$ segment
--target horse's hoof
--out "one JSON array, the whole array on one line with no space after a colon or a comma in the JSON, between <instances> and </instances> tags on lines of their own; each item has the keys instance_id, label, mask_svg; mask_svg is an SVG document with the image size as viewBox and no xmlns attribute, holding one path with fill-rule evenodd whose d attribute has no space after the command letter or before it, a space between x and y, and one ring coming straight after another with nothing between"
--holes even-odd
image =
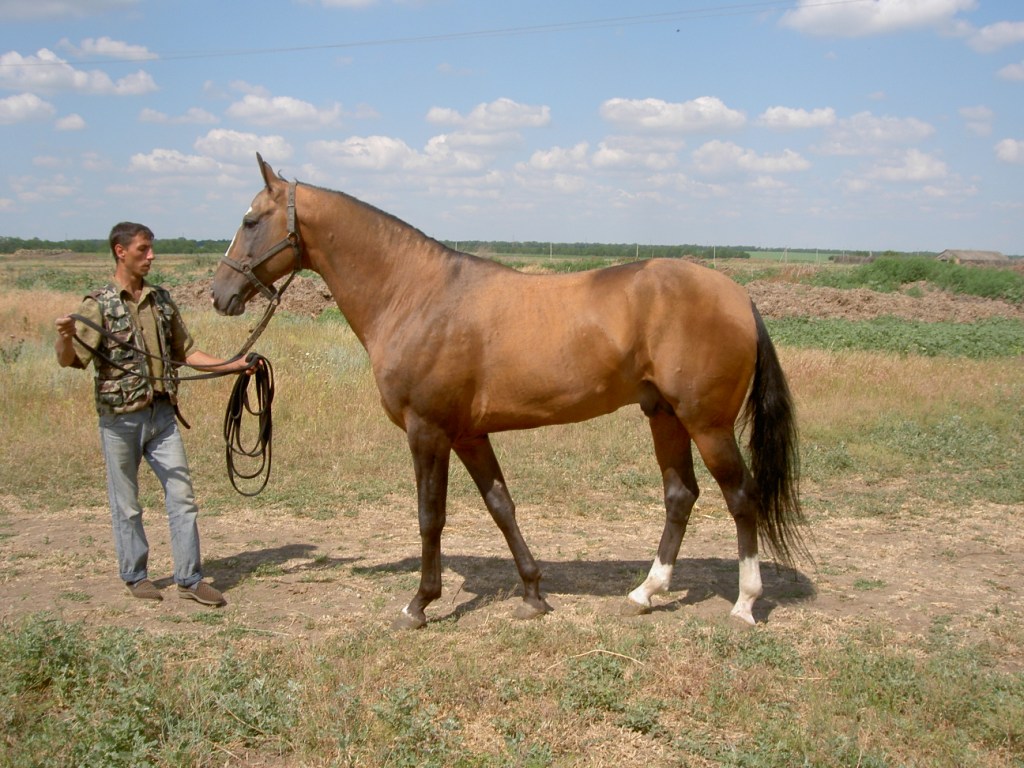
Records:
<instances>
[{"instance_id":1,"label":"horse's hoof","mask_svg":"<svg viewBox=\"0 0 1024 768\"><path fill-rule=\"evenodd\" d=\"M426 620L422 618L417 618L408 613L403 610L392 622L392 629L399 631L420 629L426 625Z\"/></svg>"},{"instance_id":2,"label":"horse's hoof","mask_svg":"<svg viewBox=\"0 0 1024 768\"><path fill-rule=\"evenodd\" d=\"M627 600L621 605L620 612L622 616L638 616L650 614L653 608L649 605L643 605L627 598Z\"/></svg>"},{"instance_id":3,"label":"horse's hoof","mask_svg":"<svg viewBox=\"0 0 1024 768\"><path fill-rule=\"evenodd\" d=\"M755 626L756 622L750 610L751 609L744 609L734 608L730 613L730 617L750 626Z\"/></svg>"},{"instance_id":4,"label":"horse's hoof","mask_svg":"<svg viewBox=\"0 0 1024 768\"><path fill-rule=\"evenodd\" d=\"M542 602L542 606L539 607L524 601L519 604L513 611L513 617L518 620L528 620L538 618L553 610L546 602Z\"/></svg>"}]
</instances>

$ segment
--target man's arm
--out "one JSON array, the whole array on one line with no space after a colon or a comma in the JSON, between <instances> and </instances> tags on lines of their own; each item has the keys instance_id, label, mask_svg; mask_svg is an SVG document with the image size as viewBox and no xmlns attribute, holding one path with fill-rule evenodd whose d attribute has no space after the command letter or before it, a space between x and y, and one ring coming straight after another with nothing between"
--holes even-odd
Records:
<instances>
[{"instance_id":1,"label":"man's arm","mask_svg":"<svg viewBox=\"0 0 1024 768\"><path fill-rule=\"evenodd\" d=\"M74 346L75 320L69 316L65 315L56 319L57 337L55 344L55 350L58 362L61 367L82 367Z\"/></svg>"},{"instance_id":2,"label":"man's arm","mask_svg":"<svg viewBox=\"0 0 1024 768\"><path fill-rule=\"evenodd\" d=\"M234 361L229 361L214 357L201 350L196 349L189 352L184 361L187 365L197 370L213 372L227 372L240 373L251 368L255 370L255 365L248 363L244 357Z\"/></svg>"}]
</instances>

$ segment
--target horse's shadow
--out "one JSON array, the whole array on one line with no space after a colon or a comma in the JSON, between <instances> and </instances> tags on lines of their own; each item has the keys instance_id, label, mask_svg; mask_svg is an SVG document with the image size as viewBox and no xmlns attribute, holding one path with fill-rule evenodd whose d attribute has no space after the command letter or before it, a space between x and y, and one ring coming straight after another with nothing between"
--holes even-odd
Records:
<instances>
[{"instance_id":1,"label":"horse's shadow","mask_svg":"<svg viewBox=\"0 0 1024 768\"><path fill-rule=\"evenodd\" d=\"M650 567L650 560L576 560L539 562L543 575L541 586L544 594L555 594L622 598L645 577ZM686 606L694 606L716 597L734 603L738 596L738 564L736 559L710 558L680 558L676 564L670 589L674 593L683 593L676 599L655 604L652 612L678 611ZM464 578L460 591L473 596L454 607L452 617L457 619L486 605L522 592L521 582L510 558L451 555L443 558L443 566ZM817 593L812 581L800 570L772 563L762 564L763 595L755 604L753 612L756 620L764 621L777 606L802 602L813 598ZM406 558L395 562L353 569L360 574L375 575L420 572L420 558Z\"/></svg>"},{"instance_id":2,"label":"horse's shadow","mask_svg":"<svg viewBox=\"0 0 1024 768\"><path fill-rule=\"evenodd\" d=\"M230 591L252 574L277 572L289 574L333 571L351 564L353 574L377 577L393 574L419 574L421 562L417 556L371 566L356 566L362 557L317 557L318 545L303 543L293 543L280 546L247 551L206 561L204 571L221 591ZM542 588L543 593L597 597L623 597L644 578L651 561L606 559L596 560L539 561L543 573ZM487 605L523 592L521 583L510 557L461 555L444 556L443 566L464 578L459 591L472 597L456 605L451 614L455 620ZM666 602L656 602L652 612L673 612L717 597L734 603L738 595L738 565L735 559L713 558L680 558L676 564L670 589L681 596ZM778 605L797 603L813 598L817 589L802 571L766 562L762 567L764 593L754 606L755 620L764 621ZM287 568L282 564L296 560L302 561Z\"/></svg>"}]
</instances>

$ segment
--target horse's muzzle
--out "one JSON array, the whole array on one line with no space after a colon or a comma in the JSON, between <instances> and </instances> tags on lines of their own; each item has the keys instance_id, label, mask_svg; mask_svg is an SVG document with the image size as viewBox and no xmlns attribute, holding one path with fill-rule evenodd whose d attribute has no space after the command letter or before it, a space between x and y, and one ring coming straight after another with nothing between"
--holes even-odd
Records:
<instances>
[{"instance_id":1,"label":"horse's muzzle","mask_svg":"<svg viewBox=\"0 0 1024 768\"><path fill-rule=\"evenodd\" d=\"M218 313L227 316L235 316L243 314L245 310L245 301L241 299L240 294L235 293L225 299L215 294L211 294L213 306Z\"/></svg>"}]
</instances>

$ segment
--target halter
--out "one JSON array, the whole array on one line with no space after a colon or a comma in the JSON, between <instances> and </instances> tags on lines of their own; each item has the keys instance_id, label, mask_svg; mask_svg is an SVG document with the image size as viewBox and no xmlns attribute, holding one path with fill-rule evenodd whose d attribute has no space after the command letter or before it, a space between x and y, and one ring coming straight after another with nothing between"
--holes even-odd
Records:
<instances>
[{"instance_id":1,"label":"halter","mask_svg":"<svg viewBox=\"0 0 1024 768\"><path fill-rule=\"evenodd\" d=\"M301 241L297 228L296 204L295 200L297 181L291 181L288 188L287 221L287 234L284 238L258 258L247 264L231 259L225 252L220 261L243 275L268 301L268 306L262 319L253 330L248 340L239 352L240 356L245 354L263 332L280 303L282 295L302 267L302 254ZM288 247L292 247L295 257L295 264L291 273L280 289L264 284L254 273L254 269Z\"/></svg>"}]
</instances>

